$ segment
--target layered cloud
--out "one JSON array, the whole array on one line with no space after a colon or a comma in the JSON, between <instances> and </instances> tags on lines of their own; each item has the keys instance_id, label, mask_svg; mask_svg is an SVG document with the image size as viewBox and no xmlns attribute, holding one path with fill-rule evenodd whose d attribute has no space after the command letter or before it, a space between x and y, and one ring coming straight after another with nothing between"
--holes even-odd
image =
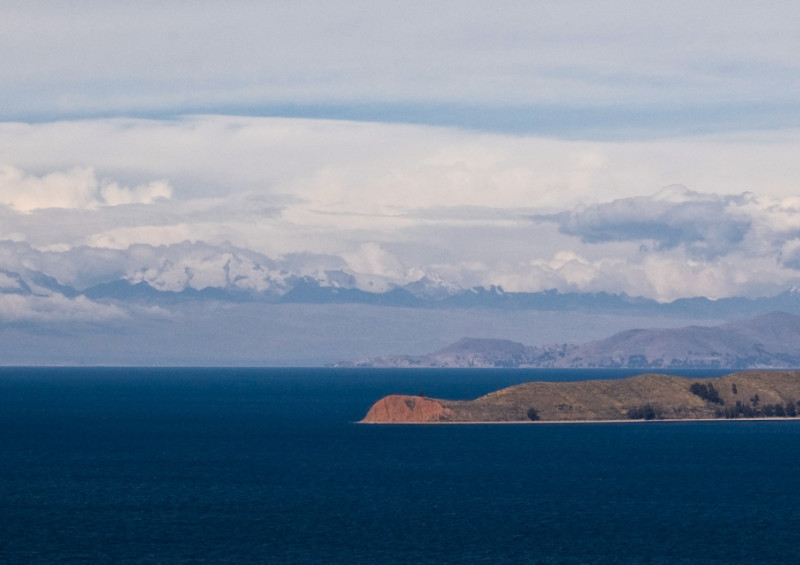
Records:
<instances>
[{"instance_id":1,"label":"layered cloud","mask_svg":"<svg viewBox=\"0 0 800 565\"><path fill-rule=\"evenodd\" d=\"M777 198L747 193L736 195L705 194L691 191L681 186L670 186L651 197L626 198L590 206L582 206L569 212L535 217L535 221L555 222L562 233L580 238L584 243L626 242L642 244L642 252L670 250L678 248L695 260L713 260L719 257L738 253L756 256L771 255L778 259L783 257L785 251L791 255L792 242L800 235L800 200L794 197Z\"/></svg>"},{"instance_id":2,"label":"layered cloud","mask_svg":"<svg viewBox=\"0 0 800 565\"><path fill-rule=\"evenodd\" d=\"M778 137L758 133L639 142L594 142L497 135L429 127L312 120L195 116L172 120L94 120L64 123L0 124L0 238L0 268L14 273L29 267L79 289L110 280L145 281L162 290L234 286L250 293L284 288L289 279L307 276L376 292L424 278L462 287L500 285L510 291L561 290L623 292L666 300L679 297L774 294L800 283L800 208L794 179L800 178L800 133L786 131Z\"/></svg>"},{"instance_id":3,"label":"layered cloud","mask_svg":"<svg viewBox=\"0 0 800 565\"><path fill-rule=\"evenodd\" d=\"M625 262L582 262L584 274L594 281L610 282L610 273L603 273L603 264L619 271L617 277L632 275L651 288L649 294L665 298L674 298L696 294L717 298L739 293L764 293L795 284L798 273L797 251L800 234L800 201L796 197L778 198L753 194L725 195L698 193L679 186L670 186L650 197L637 197L577 208L569 212L535 217L534 221L555 222L561 233L578 238L582 243L601 248L612 243L629 246L629 252L623 256Z\"/></svg>"},{"instance_id":4,"label":"layered cloud","mask_svg":"<svg viewBox=\"0 0 800 565\"><path fill-rule=\"evenodd\" d=\"M743 209L750 202L757 199L751 194L728 196L701 194L679 186L672 186L660 191L652 197L639 197L615 200L611 202L583 208L539 219L557 222L562 233L579 237L584 242L592 243L613 242L642 242L653 246L658 251L682 246L693 257L711 259L731 252L739 246L751 228L753 219Z\"/></svg>"},{"instance_id":5,"label":"layered cloud","mask_svg":"<svg viewBox=\"0 0 800 565\"><path fill-rule=\"evenodd\" d=\"M114 305L97 303L82 296L69 298L56 294L45 296L25 296L14 294L0 294L0 324L28 323L32 322L45 323L75 322L106 323L122 319L128 318L128 313L121 307ZM151 315L156 312L151 309Z\"/></svg>"},{"instance_id":6,"label":"layered cloud","mask_svg":"<svg viewBox=\"0 0 800 565\"><path fill-rule=\"evenodd\" d=\"M800 12L794 3L772 1L758 5L679 1L661 5L651 3L634 6L618 0L578 3L529 4L510 1L404 2L388 6L359 2L321 2L261 3L239 0L222 4L188 1L66 4L52 0L32 0L23 4L6 3L0 11L0 106L14 119L87 115L125 115L160 112L265 110L346 116L352 113L371 120L420 120L426 123L446 123L448 117L511 130L519 124L580 131L587 121L596 129L659 128L677 120L687 129L701 124L730 129L731 123L785 123L785 113L796 111L798 62Z\"/></svg>"}]
</instances>

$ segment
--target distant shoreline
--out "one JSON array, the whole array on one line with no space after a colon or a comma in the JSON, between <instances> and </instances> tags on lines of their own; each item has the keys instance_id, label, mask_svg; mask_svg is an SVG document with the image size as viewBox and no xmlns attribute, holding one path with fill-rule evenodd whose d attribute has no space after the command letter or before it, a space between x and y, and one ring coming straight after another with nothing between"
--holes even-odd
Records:
<instances>
[{"instance_id":1,"label":"distant shoreline","mask_svg":"<svg viewBox=\"0 0 800 565\"><path fill-rule=\"evenodd\" d=\"M352 422L359 425L376 425L380 426L389 425L393 426L400 425L511 425L578 424L614 424L618 423L627 424L676 423L715 422L753 422L776 421L791 421L800 422L800 418L784 417L760 417L758 418L670 418L646 420L642 419L587 420L560 420L536 421L526 420L504 421L438 421L416 422L365 422L364 420Z\"/></svg>"}]
</instances>

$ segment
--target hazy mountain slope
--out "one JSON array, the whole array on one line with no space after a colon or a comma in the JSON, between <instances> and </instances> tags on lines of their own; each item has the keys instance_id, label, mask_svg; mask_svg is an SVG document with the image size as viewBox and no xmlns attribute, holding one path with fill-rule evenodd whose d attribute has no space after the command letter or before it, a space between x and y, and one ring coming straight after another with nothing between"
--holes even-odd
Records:
<instances>
[{"instance_id":1,"label":"hazy mountain slope","mask_svg":"<svg viewBox=\"0 0 800 565\"><path fill-rule=\"evenodd\" d=\"M800 366L800 316L778 312L714 327L692 326L675 329L638 329L626 331L581 345L566 345L543 347L531 347L511 341L467 338L430 354L419 356L395 356L368 361L358 364L362 366L429 367L552 367L575 368L691 368L696 367L733 368L753 368L758 367L787 368Z\"/></svg>"},{"instance_id":2,"label":"hazy mountain slope","mask_svg":"<svg viewBox=\"0 0 800 565\"><path fill-rule=\"evenodd\" d=\"M600 340L588 343L574 350L563 361L566 367L704 367L737 368L760 367L791 367L800 366L800 316L776 312L755 318L712 327L693 326L677 329L631 330Z\"/></svg>"}]
</instances>

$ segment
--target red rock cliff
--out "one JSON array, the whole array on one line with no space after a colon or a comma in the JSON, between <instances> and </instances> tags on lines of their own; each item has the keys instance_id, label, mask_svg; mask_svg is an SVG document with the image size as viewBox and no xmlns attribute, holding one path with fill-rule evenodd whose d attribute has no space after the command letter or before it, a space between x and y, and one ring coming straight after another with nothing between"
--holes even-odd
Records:
<instances>
[{"instance_id":1,"label":"red rock cliff","mask_svg":"<svg viewBox=\"0 0 800 565\"><path fill-rule=\"evenodd\" d=\"M381 399L372 406L362 422L367 423L413 423L436 422L450 413L449 409L445 408L437 401L419 396L391 395Z\"/></svg>"}]
</instances>

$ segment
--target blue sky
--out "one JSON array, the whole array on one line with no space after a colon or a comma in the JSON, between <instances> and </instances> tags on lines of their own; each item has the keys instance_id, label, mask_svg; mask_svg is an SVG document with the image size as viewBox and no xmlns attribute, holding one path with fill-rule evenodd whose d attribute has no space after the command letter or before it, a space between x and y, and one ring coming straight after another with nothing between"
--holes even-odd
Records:
<instances>
[{"instance_id":1,"label":"blue sky","mask_svg":"<svg viewBox=\"0 0 800 565\"><path fill-rule=\"evenodd\" d=\"M232 284L222 267L234 256L241 271L236 283L263 290L287 273L325 278L335 271L360 288L380 291L425 277L458 287L501 285L508 290L608 291L669 300L685 296L770 295L800 284L800 122L800 7L788 2L489 2L65 2L37 1L0 4L0 239L0 271L38 270L77 288L120 278L171 290ZM6 302L0 314L13 317L71 308L86 317L93 306L63 301L47 307Z\"/></svg>"}]
</instances>

